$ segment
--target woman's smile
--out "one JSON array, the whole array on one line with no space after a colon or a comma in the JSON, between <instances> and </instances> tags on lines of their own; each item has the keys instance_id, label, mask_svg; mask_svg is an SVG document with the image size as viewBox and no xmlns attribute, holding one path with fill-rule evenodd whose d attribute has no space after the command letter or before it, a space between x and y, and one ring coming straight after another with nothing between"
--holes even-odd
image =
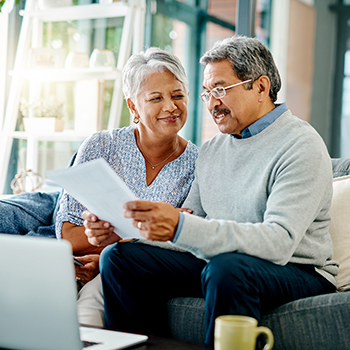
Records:
<instances>
[{"instance_id":1,"label":"woman's smile","mask_svg":"<svg viewBox=\"0 0 350 350\"><path fill-rule=\"evenodd\" d=\"M166 117L162 118L159 118L159 120L169 123L174 123L178 120L179 116L178 115L175 115Z\"/></svg>"}]
</instances>

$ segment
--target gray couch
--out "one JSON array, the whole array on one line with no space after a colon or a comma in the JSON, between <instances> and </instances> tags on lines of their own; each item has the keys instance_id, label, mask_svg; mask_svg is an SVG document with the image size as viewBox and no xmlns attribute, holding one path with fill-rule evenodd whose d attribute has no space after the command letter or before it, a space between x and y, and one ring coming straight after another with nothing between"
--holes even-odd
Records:
<instances>
[{"instance_id":1,"label":"gray couch","mask_svg":"<svg viewBox=\"0 0 350 350\"><path fill-rule=\"evenodd\" d=\"M269 327L273 332L275 339L274 350L343 350L350 349L350 291L340 292L301 299L284 305L263 315L262 325ZM169 322L173 338L189 340L197 342L204 342L205 335L204 320L204 299L198 298L174 298L168 302ZM350 174L350 159L333 159L333 178Z\"/></svg>"}]
</instances>

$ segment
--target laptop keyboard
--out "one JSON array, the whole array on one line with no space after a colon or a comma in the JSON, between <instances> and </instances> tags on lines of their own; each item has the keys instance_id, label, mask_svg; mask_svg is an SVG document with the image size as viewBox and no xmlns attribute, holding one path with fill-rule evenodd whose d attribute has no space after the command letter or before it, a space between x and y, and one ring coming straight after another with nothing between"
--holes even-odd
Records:
<instances>
[{"instance_id":1,"label":"laptop keyboard","mask_svg":"<svg viewBox=\"0 0 350 350\"><path fill-rule=\"evenodd\" d=\"M96 342L82 341L83 345L83 349L85 349L89 347L94 345L101 344L101 343Z\"/></svg>"}]
</instances>

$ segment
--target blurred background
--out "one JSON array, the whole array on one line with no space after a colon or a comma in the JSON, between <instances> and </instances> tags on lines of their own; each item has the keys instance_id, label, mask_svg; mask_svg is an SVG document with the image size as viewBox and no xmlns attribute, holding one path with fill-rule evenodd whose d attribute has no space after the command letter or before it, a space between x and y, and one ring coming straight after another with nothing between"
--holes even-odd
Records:
<instances>
[{"instance_id":1,"label":"blurred background","mask_svg":"<svg viewBox=\"0 0 350 350\"><path fill-rule=\"evenodd\" d=\"M142 48L156 46L176 54L184 64L190 84L190 100L188 121L181 135L200 146L219 131L199 97L202 90L202 68L198 63L201 55L217 41L229 36L240 34L256 37L269 47L273 54L282 78L282 89L279 94L278 102L285 102L295 115L313 125L323 138L332 157L350 157L350 0L148 0L141 2L143 18L132 30L142 33ZM101 71L95 66L96 74L82 79L55 77L35 80L43 65L51 65L47 71L69 69L75 74L74 67L67 61L69 53L83 53L91 59L93 50L108 50L113 53L117 68L121 55L125 16L103 17L103 6L112 6L119 1L108 1L70 0L69 7L75 7L98 3L102 5L100 18L71 19L67 16L49 20L50 9L38 9L34 0L16 1L0 2L4 8L0 16L0 116L1 138L10 137L6 127L6 118L10 119L9 98L11 87L17 75L13 73L20 35L23 30L22 22L27 16L38 17L40 11L48 18L42 18L37 26L34 21L30 41L25 51L27 74L19 86L18 97L19 103L12 117L16 134L12 132L9 160L2 163L0 171L4 179L0 193L12 193L10 182L21 169L32 169L44 178L44 171L67 167L70 158L87 136L93 132L109 128L110 113L118 72ZM58 114L59 119L64 120L64 130L49 132L25 129L24 119L34 111L38 114ZM116 126L130 125L130 117L124 101ZM19 12L27 6L32 1L33 11ZM119 2L126 6L131 6L132 0ZM35 31L40 39L38 45L34 36Z\"/></svg>"}]
</instances>

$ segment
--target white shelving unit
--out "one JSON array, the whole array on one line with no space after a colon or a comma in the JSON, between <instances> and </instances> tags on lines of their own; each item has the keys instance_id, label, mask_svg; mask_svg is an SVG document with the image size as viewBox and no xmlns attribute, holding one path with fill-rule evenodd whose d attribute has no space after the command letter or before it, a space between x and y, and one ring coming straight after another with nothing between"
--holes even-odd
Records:
<instances>
[{"instance_id":1,"label":"white shelving unit","mask_svg":"<svg viewBox=\"0 0 350 350\"><path fill-rule=\"evenodd\" d=\"M25 9L19 12L23 17L16 57L13 71L9 72L12 77L3 126L0 139L0 194L3 193L6 179L6 171L9 161L13 139L27 139L27 147L26 168L37 172L38 164L38 141L81 141L91 135L69 129L62 132L44 133L32 133L15 131L19 107L19 102L24 81L37 82L66 82L93 79L104 80L114 80L114 86L108 123L108 130L119 126L123 100L122 91L122 81L121 72L127 60L132 52L138 52L142 50L143 44L145 8L145 0L127 0L105 4L95 4L53 8L45 11L37 10L37 0L27 0ZM116 17L124 17L123 30L116 68L50 69L28 69L27 64L28 53L30 48L41 48L42 42L43 22L51 22L73 20L105 18L114 18Z\"/></svg>"},{"instance_id":2,"label":"white shelving unit","mask_svg":"<svg viewBox=\"0 0 350 350\"><path fill-rule=\"evenodd\" d=\"M16 131L8 134L10 137L18 139L31 139L37 141L82 141L92 134L80 133L73 130L65 130L62 132L46 132L45 134L41 133L37 133L21 131Z\"/></svg>"},{"instance_id":3,"label":"white shelving unit","mask_svg":"<svg viewBox=\"0 0 350 350\"><path fill-rule=\"evenodd\" d=\"M24 79L33 80L44 82L65 82L83 80L87 79L114 80L120 78L120 71L111 67L103 67L99 68L91 68L69 69L31 69L16 71L10 71L8 75L14 76L18 76Z\"/></svg>"},{"instance_id":4,"label":"white shelving unit","mask_svg":"<svg viewBox=\"0 0 350 350\"><path fill-rule=\"evenodd\" d=\"M5 3L2 8L0 12L0 49L1 47L0 54L0 133L3 125L5 109L4 110L5 102L6 78L7 56L8 38L8 34L9 12L13 9L9 9L9 4Z\"/></svg>"},{"instance_id":5,"label":"white shelving unit","mask_svg":"<svg viewBox=\"0 0 350 350\"><path fill-rule=\"evenodd\" d=\"M116 3L106 4L95 4L83 5L68 7L57 7L52 9L39 11L33 7L26 7L26 9L19 12L22 17L35 18L42 22L52 22L87 19L107 18L120 17L124 17L128 14L130 7L139 5L134 1L121 1Z\"/></svg>"}]
</instances>

